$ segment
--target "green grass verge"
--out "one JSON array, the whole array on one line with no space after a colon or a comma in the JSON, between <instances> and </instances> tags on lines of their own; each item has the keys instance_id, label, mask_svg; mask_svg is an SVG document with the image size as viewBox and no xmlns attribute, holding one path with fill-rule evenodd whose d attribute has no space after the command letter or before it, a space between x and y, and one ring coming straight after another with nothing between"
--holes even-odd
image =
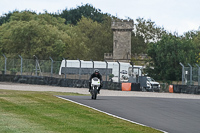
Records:
<instances>
[{"instance_id":1,"label":"green grass verge","mask_svg":"<svg viewBox=\"0 0 200 133\"><path fill-rule=\"evenodd\" d=\"M88 133L96 132L95 133L153 133L161 132L151 128L138 125L106 115L97 111L75 104L65 100L59 99L53 95L79 95L77 94L68 93L50 92L42 92L18 91L0 90L0 133L20 133L24 132L31 133Z\"/></svg>"}]
</instances>

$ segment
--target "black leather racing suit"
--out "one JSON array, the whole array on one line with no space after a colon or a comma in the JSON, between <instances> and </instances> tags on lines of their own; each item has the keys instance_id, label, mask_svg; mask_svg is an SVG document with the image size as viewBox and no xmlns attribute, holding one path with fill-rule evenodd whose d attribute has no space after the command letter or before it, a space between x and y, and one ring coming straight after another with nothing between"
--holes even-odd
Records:
<instances>
[{"instance_id":1,"label":"black leather racing suit","mask_svg":"<svg viewBox=\"0 0 200 133\"><path fill-rule=\"evenodd\" d=\"M102 75L99 73L94 73L90 76L89 83L89 89L91 89L91 82L92 78L97 77L99 80L100 78L100 86L98 90L99 92L102 86Z\"/></svg>"}]
</instances>

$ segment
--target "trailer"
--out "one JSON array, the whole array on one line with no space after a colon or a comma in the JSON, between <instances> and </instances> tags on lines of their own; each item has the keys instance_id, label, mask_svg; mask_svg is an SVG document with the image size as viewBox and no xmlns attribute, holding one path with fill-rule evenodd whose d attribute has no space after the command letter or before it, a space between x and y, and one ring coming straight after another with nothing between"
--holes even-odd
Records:
<instances>
[{"instance_id":1,"label":"trailer","mask_svg":"<svg viewBox=\"0 0 200 133\"><path fill-rule=\"evenodd\" d=\"M119 82L120 79L120 82L128 82L129 77L131 76L142 75L141 69L135 69L136 67L138 68L142 68L143 66L134 66L134 70L132 65L129 64L131 63L117 62L97 61L93 61L75 60L62 60L59 72L59 76L60 75L67 73L79 73L80 75L80 71L81 69L81 74L92 74L94 70L95 69L99 69L100 73L105 75L107 73L108 75L112 74L112 81L115 82Z\"/></svg>"}]
</instances>

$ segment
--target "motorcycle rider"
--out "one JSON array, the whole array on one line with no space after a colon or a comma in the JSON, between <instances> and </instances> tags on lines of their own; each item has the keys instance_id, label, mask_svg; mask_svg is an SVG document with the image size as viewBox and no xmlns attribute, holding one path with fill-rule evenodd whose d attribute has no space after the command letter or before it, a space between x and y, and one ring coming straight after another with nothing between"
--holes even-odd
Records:
<instances>
[{"instance_id":1,"label":"motorcycle rider","mask_svg":"<svg viewBox=\"0 0 200 133\"><path fill-rule=\"evenodd\" d=\"M90 76L89 81L89 93L91 89L91 82L92 78L97 77L99 80L100 78L100 86L98 90L98 95L100 92L100 90L102 86L102 75L100 74L98 69L95 69L93 74Z\"/></svg>"}]
</instances>

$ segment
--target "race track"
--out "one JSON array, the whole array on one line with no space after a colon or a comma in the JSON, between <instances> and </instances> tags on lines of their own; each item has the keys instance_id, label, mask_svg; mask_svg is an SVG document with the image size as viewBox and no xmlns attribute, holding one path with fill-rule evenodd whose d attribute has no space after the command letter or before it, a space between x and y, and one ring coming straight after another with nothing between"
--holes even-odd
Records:
<instances>
[{"instance_id":1,"label":"race track","mask_svg":"<svg viewBox=\"0 0 200 133\"><path fill-rule=\"evenodd\" d=\"M67 99L86 105L108 113L127 119L135 122L143 124L147 126L162 130L171 133L197 133L200 129L199 125L200 121L200 99L185 99L163 98L142 97L108 96L98 96L97 100L91 100L89 96L60 96L63 98Z\"/></svg>"}]
</instances>

